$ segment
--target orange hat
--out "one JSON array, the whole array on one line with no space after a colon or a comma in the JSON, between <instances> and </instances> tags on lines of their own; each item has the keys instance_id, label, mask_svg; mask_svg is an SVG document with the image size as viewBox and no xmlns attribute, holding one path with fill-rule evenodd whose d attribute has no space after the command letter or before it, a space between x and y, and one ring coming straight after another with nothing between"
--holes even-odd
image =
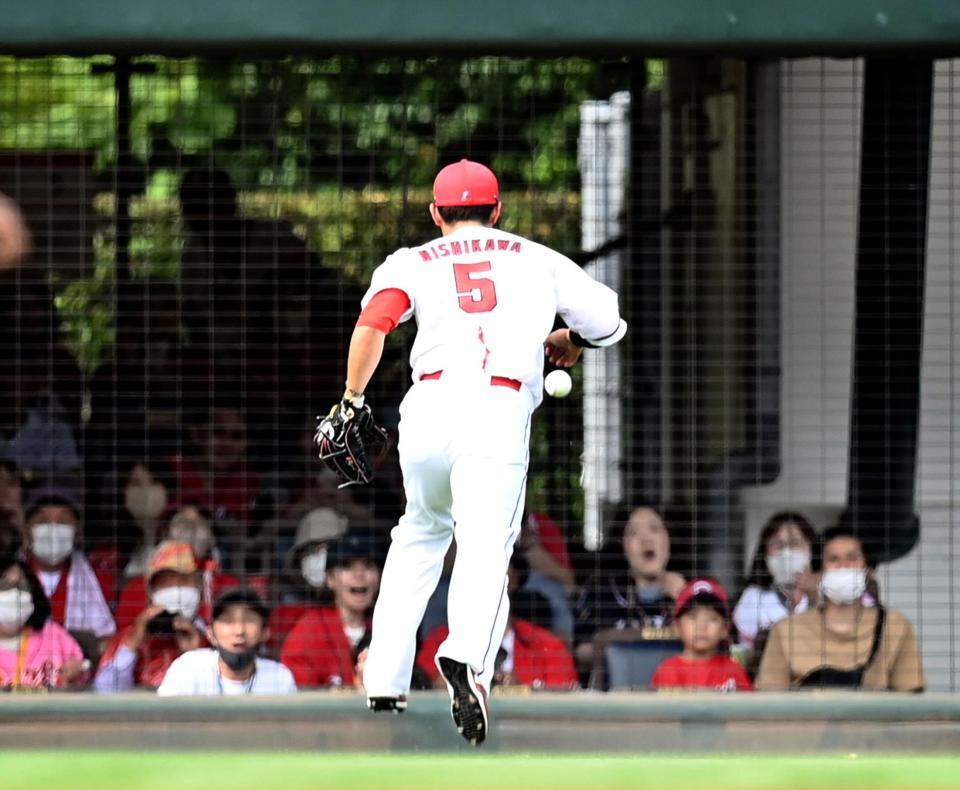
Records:
<instances>
[{"instance_id":1,"label":"orange hat","mask_svg":"<svg viewBox=\"0 0 960 790\"><path fill-rule=\"evenodd\" d=\"M445 167L436 176L433 189L435 205L439 207L495 205L499 200L499 186L495 174L484 165L465 159Z\"/></svg>"},{"instance_id":2,"label":"orange hat","mask_svg":"<svg viewBox=\"0 0 960 790\"><path fill-rule=\"evenodd\" d=\"M190 544L184 542L170 541L164 541L155 547L150 557L148 565L147 578L148 583L160 571L172 571L184 574L190 574L197 571L197 564Z\"/></svg>"}]
</instances>

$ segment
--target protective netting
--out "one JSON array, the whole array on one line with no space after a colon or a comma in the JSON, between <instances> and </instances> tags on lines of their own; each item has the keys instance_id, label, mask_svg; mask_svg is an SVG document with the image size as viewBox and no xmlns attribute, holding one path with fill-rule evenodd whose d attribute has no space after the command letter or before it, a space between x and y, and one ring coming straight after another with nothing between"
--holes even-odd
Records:
<instances>
[{"instance_id":1,"label":"protective netting","mask_svg":"<svg viewBox=\"0 0 960 790\"><path fill-rule=\"evenodd\" d=\"M407 323L392 334L367 399L393 440L372 486L339 488L310 443L316 421L342 394L348 343L372 270L394 249L421 243L437 233L426 210L437 167L467 157L490 164L501 180L504 229L547 243L616 289L631 331L619 347L587 354L566 400L548 398L534 416L525 517L512 582L515 621L499 667L503 682L538 687L649 687L654 666L682 650L673 610L686 580L709 575L725 585L734 609L733 655L755 674L769 629L792 608L816 610L819 531L840 522L880 564L867 583L862 616L830 659L849 670L871 653L877 602L913 623L929 688L957 690L956 500L957 260L960 77L956 61L937 61L925 106L923 68L826 59L776 61L465 57L367 59L339 57L223 60L188 58L0 58L0 190L18 206L30 233L30 252L0 259L7 386L0 388L3 457L0 594L28 585L79 643L89 664L78 670L66 635L45 636L46 664L23 657L25 629L0 627L0 677L5 685L156 686L180 651L204 644L216 596L237 585L252 588L273 609L264 654L290 663L300 687L352 684L386 547L405 500L395 444L414 328ZM906 689L923 685L904 622L888 614L888 633L866 682ZM789 656L825 655L823 634L781 630L768 687L821 666ZM443 639L445 575L420 630L424 657ZM771 530L756 557L763 526L784 510L793 529ZM415 671L418 685L435 683L428 656ZM0 244L12 245L6 206ZM26 627L40 636L45 621L36 614ZM176 627L163 610L189 614ZM876 449L881 478L867 468Z\"/></svg>"}]
</instances>

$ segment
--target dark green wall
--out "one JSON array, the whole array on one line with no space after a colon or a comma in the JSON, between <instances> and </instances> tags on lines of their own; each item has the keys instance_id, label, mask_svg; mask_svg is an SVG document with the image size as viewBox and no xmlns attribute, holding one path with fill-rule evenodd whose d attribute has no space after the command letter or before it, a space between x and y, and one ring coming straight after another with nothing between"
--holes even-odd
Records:
<instances>
[{"instance_id":1,"label":"dark green wall","mask_svg":"<svg viewBox=\"0 0 960 790\"><path fill-rule=\"evenodd\" d=\"M92 0L83 2L36 0L24 3L7 3L0 31L0 49L7 51L127 51L196 50L201 47L289 50L344 48L443 50L452 48L492 51L529 50L532 46L554 50L641 49L653 52L689 47L723 49L763 48L780 51L840 51L868 46L913 45L960 52L960 3L955 0L663 0L502 0L417 2L381 0Z\"/></svg>"}]
</instances>

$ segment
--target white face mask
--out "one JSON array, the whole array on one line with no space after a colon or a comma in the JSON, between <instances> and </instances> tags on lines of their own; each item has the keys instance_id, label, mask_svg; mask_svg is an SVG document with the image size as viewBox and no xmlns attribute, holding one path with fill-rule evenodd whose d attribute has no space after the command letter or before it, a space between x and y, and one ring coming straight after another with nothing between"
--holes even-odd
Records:
<instances>
[{"instance_id":1,"label":"white face mask","mask_svg":"<svg viewBox=\"0 0 960 790\"><path fill-rule=\"evenodd\" d=\"M76 529L73 525L52 522L36 524L31 527L31 551L35 557L48 565L58 565L73 551Z\"/></svg>"},{"instance_id":2,"label":"white face mask","mask_svg":"<svg viewBox=\"0 0 960 790\"><path fill-rule=\"evenodd\" d=\"M153 605L162 607L167 611L175 614L179 614L189 620L193 619L198 609L200 601L200 590L193 586L177 587L168 587L155 591L151 595L151 601Z\"/></svg>"},{"instance_id":3,"label":"white face mask","mask_svg":"<svg viewBox=\"0 0 960 790\"><path fill-rule=\"evenodd\" d=\"M159 484L149 485L129 485L125 490L125 504L128 511L138 523L155 520L163 513L167 503L167 493L165 487Z\"/></svg>"},{"instance_id":4,"label":"white face mask","mask_svg":"<svg viewBox=\"0 0 960 790\"><path fill-rule=\"evenodd\" d=\"M322 548L304 556L301 561L301 573L308 584L313 587L319 588L324 586L326 577L327 553L327 548Z\"/></svg>"},{"instance_id":5,"label":"white face mask","mask_svg":"<svg viewBox=\"0 0 960 790\"><path fill-rule=\"evenodd\" d=\"M866 568L838 568L824 570L820 584L820 592L831 601L840 605L852 604L863 596L866 588Z\"/></svg>"},{"instance_id":6,"label":"white face mask","mask_svg":"<svg viewBox=\"0 0 960 790\"><path fill-rule=\"evenodd\" d=\"M785 586L793 584L797 575L810 567L811 555L809 550L788 548L783 550L778 554L766 556L766 566L776 584Z\"/></svg>"},{"instance_id":7,"label":"white face mask","mask_svg":"<svg viewBox=\"0 0 960 790\"><path fill-rule=\"evenodd\" d=\"M0 628L6 631L19 632L33 613L34 609L31 593L18 589L11 589L0 592Z\"/></svg>"}]
</instances>

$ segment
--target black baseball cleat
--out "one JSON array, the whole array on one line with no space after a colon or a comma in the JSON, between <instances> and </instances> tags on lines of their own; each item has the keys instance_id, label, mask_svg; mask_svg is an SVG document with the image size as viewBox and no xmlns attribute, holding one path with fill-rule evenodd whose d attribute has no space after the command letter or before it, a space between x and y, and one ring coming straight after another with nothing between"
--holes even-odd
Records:
<instances>
[{"instance_id":1,"label":"black baseball cleat","mask_svg":"<svg viewBox=\"0 0 960 790\"><path fill-rule=\"evenodd\" d=\"M368 697L367 704L369 709L374 712L392 712L398 715L407 709L407 700L405 696L378 696Z\"/></svg>"},{"instance_id":2,"label":"black baseball cleat","mask_svg":"<svg viewBox=\"0 0 960 790\"><path fill-rule=\"evenodd\" d=\"M472 669L465 664L446 657L438 657L435 662L446 682L451 699L451 714L458 731L471 745L478 746L485 740L488 728L488 715L486 697L482 689L477 685L475 674Z\"/></svg>"}]
</instances>

